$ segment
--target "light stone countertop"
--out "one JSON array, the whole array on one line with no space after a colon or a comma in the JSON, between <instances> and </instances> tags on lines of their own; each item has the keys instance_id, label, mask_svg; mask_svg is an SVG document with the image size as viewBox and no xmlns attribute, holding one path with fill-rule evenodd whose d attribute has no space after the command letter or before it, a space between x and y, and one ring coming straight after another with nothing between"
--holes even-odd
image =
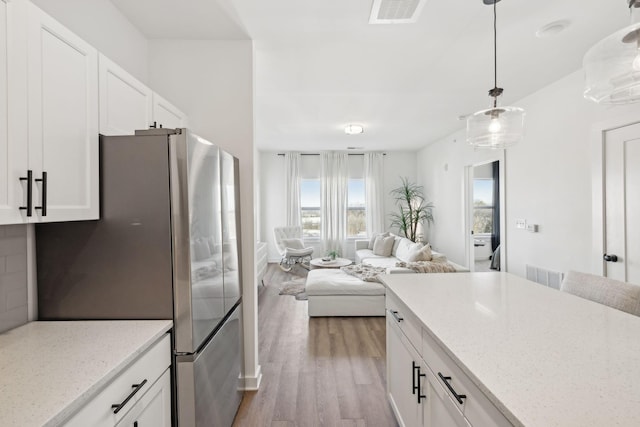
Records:
<instances>
[{"instance_id":1,"label":"light stone countertop","mask_svg":"<svg viewBox=\"0 0 640 427\"><path fill-rule=\"evenodd\" d=\"M389 291L396 295L421 321L427 333L433 336L456 363L514 425L530 427L585 427L640 426L640 318L590 301L537 284L507 273L476 273L388 275L383 279Z\"/></svg>"},{"instance_id":2,"label":"light stone countertop","mask_svg":"<svg viewBox=\"0 0 640 427\"><path fill-rule=\"evenodd\" d=\"M136 358L164 335L172 326L171 320L128 320L124 321L51 321L33 322L0 334L0 426L6 427L49 426L59 425L86 403Z\"/></svg>"}]
</instances>

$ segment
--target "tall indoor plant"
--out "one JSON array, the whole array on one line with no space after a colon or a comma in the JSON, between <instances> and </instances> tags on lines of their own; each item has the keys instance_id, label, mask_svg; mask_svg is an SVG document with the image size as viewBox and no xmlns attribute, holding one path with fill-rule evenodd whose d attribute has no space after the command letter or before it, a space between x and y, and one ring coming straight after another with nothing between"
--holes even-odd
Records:
<instances>
[{"instance_id":1,"label":"tall indoor plant","mask_svg":"<svg viewBox=\"0 0 640 427\"><path fill-rule=\"evenodd\" d=\"M390 214L391 218L391 226L396 227L409 239L415 242L418 235L418 224L425 222L429 224L433 223L433 215L432 210L434 206L432 202L426 202L423 193L423 187L409 182L407 177L401 177L401 186L392 190L391 194L394 198L400 212Z\"/></svg>"}]
</instances>

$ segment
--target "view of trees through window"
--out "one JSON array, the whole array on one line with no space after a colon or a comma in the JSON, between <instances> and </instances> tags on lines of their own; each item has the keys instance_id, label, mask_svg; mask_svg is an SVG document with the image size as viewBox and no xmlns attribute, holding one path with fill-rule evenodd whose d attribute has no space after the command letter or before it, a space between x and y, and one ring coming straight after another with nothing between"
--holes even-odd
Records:
<instances>
[{"instance_id":1,"label":"view of trees through window","mask_svg":"<svg viewBox=\"0 0 640 427\"><path fill-rule=\"evenodd\" d=\"M494 200L493 193L493 179L474 179L473 190L474 200L473 223L473 230L474 234L489 234L493 233Z\"/></svg>"},{"instance_id":2,"label":"view of trees through window","mask_svg":"<svg viewBox=\"0 0 640 427\"><path fill-rule=\"evenodd\" d=\"M366 221L365 198L365 185L363 179L350 179L348 186L347 228L347 233L348 237L366 237Z\"/></svg>"},{"instance_id":3,"label":"view of trees through window","mask_svg":"<svg viewBox=\"0 0 640 427\"><path fill-rule=\"evenodd\" d=\"M321 216L321 185L320 180L310 179L303 179L301 182L301 219L303 231L304 238L320 238ZM360 179L350 179L348 185L347 216L347 237L362 237L366 236L366 221L365 198L364 180Z\"/></svg>"},{"instance_id":4,"label":"view of trees through window","mask_svg":"<svg viewBox=\"0 0 640 427\"><path fill-rule=\"evenodd\" d=\"M303 179L301 182L301 219L303 231L303 237L310 238L320 238L321 214L320 208L321 190L321 185L320 180Z\"/></svg>"}]
</instances>

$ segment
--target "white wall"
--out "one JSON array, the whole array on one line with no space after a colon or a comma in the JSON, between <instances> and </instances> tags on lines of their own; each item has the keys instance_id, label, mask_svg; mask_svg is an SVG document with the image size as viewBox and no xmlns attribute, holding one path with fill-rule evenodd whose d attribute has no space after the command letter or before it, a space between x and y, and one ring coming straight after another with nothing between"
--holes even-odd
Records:
<instances>
[{"instance_id":1,"label":"white wall","mask_svg":"<svg viewBox=\"0 0 640 427\"><path fill-rule=\"evenodd\" d=\"M562 272L570 269L588 272L597 271L592 261L591 138L594 125L599 122L640 112L640 106L606 107L596 105L583 99L583 74L580 70L513 104L526 109L526 136L524 142L506 150L506 244L507 270L524 277L526 264ZM463 191L465 165L478 163L497 154L489 150L474 150L466 144L464 129L426 147L418 153L418 162L425 167L419 168L418 179L434 196L436 222L430 236L432 244L454 261L461 263L465 261L465 243ZM540 226L538 234L515 228L515 219L525 219Z\"/></svg>"},{"instance_id":2,"label":"white wall","mask_svg":"<svg viewBox=\"0 0 640 427\"><path fill-rule=\"evenodd\" d=\"M242 266L245 343L245 374L248 380L247 387L255 388L259 379L257 329L257 298L255 276L254 198L253 193L254 182L253 105L254 88L253 81L253 45L251 41L220 41L154 40L149 42L149 84L165 97L180 107L189 117L190 128L199 135L209 140L239 159L240 183Z\"/></svg>"},{"instance_id":3,"label":"white wall","mask_svg":"<svg viewBox=\"0 0 640 427\"><path fill-rule=\"evenodd\" d=\"M141 32L108 0L30 0L35 4L126 70L144 83L148 83L148 63L147 40Z\"/></svg>"},{"instance_id":4,"label":"white wall","mask_svg":"<svg viewBox=\"0 0 640 427\"><path fill-rule=\"evenodd\" d=\"M260 152L260 184L261 234L258 239L268 243L268 262L278 262L281 258L274 244L273 231L274 227L286 225L285 200L285 192L284 157L274 152ZM386 225L389 226L388 214L396 209L394 201L389 195L392 189L401 185L400 177L406 177L411 181L416 182L416 152L387 152L384 158L384 191L387 196L385 210ZM321 246L319 242L310 244L315 248L314 256L321 256ZM348 252L342 256L354 259L354 245L349 245ZM309 161L309 156L304 156L303 161ZM315 172L319 174L319 169Z\"/></svg>"}]
</instances>

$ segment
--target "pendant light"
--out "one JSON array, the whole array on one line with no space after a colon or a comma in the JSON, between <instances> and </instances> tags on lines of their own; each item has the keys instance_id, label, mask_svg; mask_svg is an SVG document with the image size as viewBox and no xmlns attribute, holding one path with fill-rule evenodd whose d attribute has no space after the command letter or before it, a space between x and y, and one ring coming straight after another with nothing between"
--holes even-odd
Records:
<instances>
[{"instance_id":1,"label":"pendant light","mask_svg":"<svg viewBox=\"0 0 640 427\"><path fill-rule=\"evenodd\" d=\"M475 147L498 149L511 146L521 141L523 137L524 119L525 111L518 107L502 106L498 106L498 97L502 95L504 89L497 86L497 32L496 3L501 0L483 0L484 4L489 5L493 5L493 11L494 21L493 25L494 47L494 88L489 90L489 94L493 99L492 108L479 111L467 117L467 142Z\"/></svg>"},{"instance_id":2,"label":"pendant light","mask_svg":"<svg viewBox=\"0 0 640 427\"><path fill-rule=\"evenodd\" d=\"M597 43L585 54L583 62L586 79L584 97L600 104L628 104L640 101L640 0L626 0L630 11L631 25L611 35Z\"/></svg>"}]
</instances>

